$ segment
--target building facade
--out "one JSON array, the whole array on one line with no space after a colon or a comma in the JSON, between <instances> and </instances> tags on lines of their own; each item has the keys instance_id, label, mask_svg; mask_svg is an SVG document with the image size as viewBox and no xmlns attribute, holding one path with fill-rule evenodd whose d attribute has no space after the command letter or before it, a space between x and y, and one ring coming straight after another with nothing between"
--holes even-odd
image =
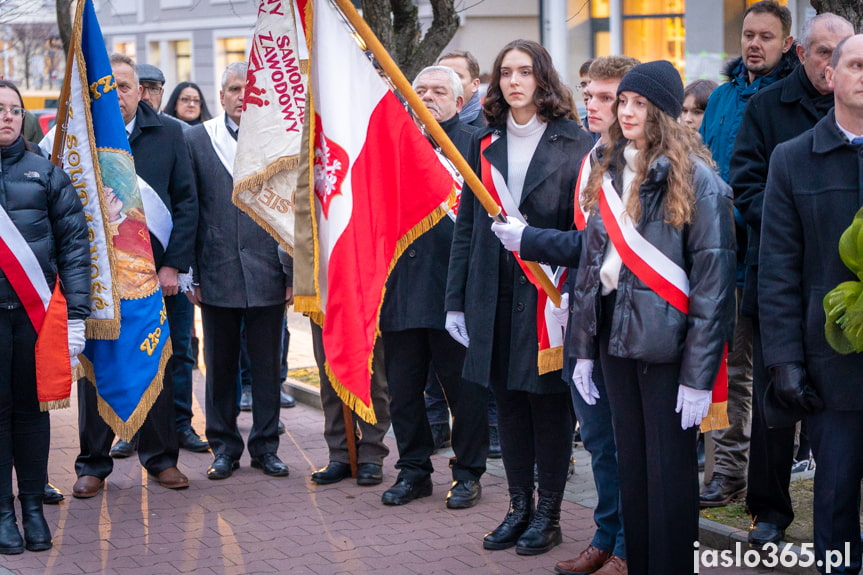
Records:
<instances>
[{"instance_id":1,"label":"building facade","mask_svg":"<svg viewBox=\"0 0 863 575\"><path fill-rule=\"evenodd\" d=\"M724 61L738 55L743 12L754 0L485 0L472 2L459 12L460 26L446 50L469 50L477 56L483 73L489 73L495 56L502 46L513 38L524 38L548 42L549 29L565 37L564 53L556 56L560 73L569 84L577 82L579 66L588 58L623 53L643 60L667 59L674 63L687 81L701 77L719 80ZM255 22L258 0L96 0L97 12L109 50L126 53L139 61L156 65L165 72L168 91L179 81L190 80L200 84L211 110L218 110L218 88L221 72L228 63L246 59ZM779 0L791 9L794 19L793 33L814 13L807 0ZM432 12L429 0L416 0L423 25L431 25Z\"/></svg>"}]
</instances>

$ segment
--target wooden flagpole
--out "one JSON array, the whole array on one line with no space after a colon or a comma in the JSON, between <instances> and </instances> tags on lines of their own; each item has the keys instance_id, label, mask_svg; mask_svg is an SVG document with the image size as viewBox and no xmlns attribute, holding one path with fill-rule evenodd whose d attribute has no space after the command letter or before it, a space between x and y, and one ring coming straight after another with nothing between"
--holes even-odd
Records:
<instances>
[{"instance_id":1,"label":"wooden flagpole","mask_svg":"<svg viewBox=\"0 0 863 575\"><path fill-rule=\"evenodd\" d=\"M465 182L492 218L500 222L505 222L506 218L502 213L501 207L496 203L472 169L422 102L410 83L406 78L367 24L356 10L350 0L333 0L371 51L391 80L440 147L445 156L450 160L463 177ZM524 261L526 265L555 305L560 306L560 294L557 288L536 262Z\"/></svg>"},{"instance_id":2,"label":"wooden flagpole","mask_svg":"<svg viewBox=\"0 0 863 575\"><path fill-rule=\"evenodd\" d=\"M75 52L75 47L81 43L81 34L83 11L86 0L78 0L73 21L72 34L67 55L66 67L55 124L55 132L53 144L51 161L57 166L62 168L62 156L65 145L65 139L67 127L67 120L71 87L71 77Z\"/></svg>"}]
</instances>

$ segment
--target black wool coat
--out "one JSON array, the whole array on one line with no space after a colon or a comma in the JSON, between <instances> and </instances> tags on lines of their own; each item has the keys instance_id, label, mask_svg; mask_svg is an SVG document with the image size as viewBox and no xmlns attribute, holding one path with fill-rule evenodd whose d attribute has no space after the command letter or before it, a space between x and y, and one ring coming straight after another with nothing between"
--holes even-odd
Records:
<instances>
[{"instance_id":1,"label":"black wool coat","mask_svg":"<svg viewBox=\"0 0 863 575\"><path fill-rule=\"evenodd\" d=\"M381 331L398 331L418 328L445 329L445 315L444 304L447 274L454 224L450 216L444 216L434 227L412 242L401 256L389 277L379 323ZM440 124L461 154L467 157L478 128L460 121L457 115Z\"/></svg>"},{"instance_id":2,"label":"black wool coat","mask_svg":"<svg viewBox=\"0 0 863 575\"><path fill-rule=\"evenodd\" d=\"M832 111L810 130L790 141L779 145L772 156L765 194L758 276L759 316L765 365L769 367L784 363L804 362L809 380L830 410L863 410L863 394L860 387L860 375L863 371L863 354L840 355L829 346L824 335L826 319L822 301L825 295L840 283L860 279L841 262L838 250L839 239L863 203L863 146L850 144L835 123L835 117Z\"/></svg>"},{"instance_id":3,"label":"black wool coat","mask_svg":"<svg viewBox=\"0 0 863 575\"><path fill-rule=\"evenodd\" d=\"M748 316L757 317L757 270L763 211L763 201L770 157L776 146L801 134L815 125L833 106L833 94L820 95L808 79L803 66L799 66L790 75L752 96L745 110L743 119L736 139L729 170L729 182L733 189L735 205L748 225L748 241L745 260L746 272L741 312Z\"/></svg>"},{"instance_id":4,"label":"black wool coat","mask_svg":"<svg viewBox=\"0 0 863 575\"><path fill-rule=\"evenodd\" d=\"M233 308L263 307L284 303L288 281L278 254L278 244L266 231L232 203L233 179L217 156L205 126L200 124L186 131L199 197L199 215L195 248L195 278L200 283L202 303L214 306Z\"/></svg>"},{"instance_id":5,"label":"black wool coat","mask_svg":"<svg viewBox=\"0 0 863 575\"><path fill-rule=\"evenodd\" d=\"M197 195L190 157L179 122L156 113L148 104L140 101L135 118L135 125L128 138L134 158L136 173L152 187L172 214L173 227L167 248L161 244L157 238L151 234L151 241L156 269L165 266L176 268L181 273L187 273L194 260L194 244L198 216Z\"/></svg>"},{"instance_id":6,"label":"black wool coat","mask_svg":"<svg viewBox=\"0 0 863 575\"><path fill-rule=\"evenodd\" d=\"M467 186L463 192L453 240L446 294L446 311L464 311L470 344L467 350L463 376L466 380L485 385L489 384L492 362L493 332L501 277L511 277L511 286L504 286L512 295L510 346L511 350L508 372L509 389L537 393L559 393L568 390L558 371L539 376L537 367L536 288L531 284L491 230L491 222L485 210ZM559 119L549 123L529 165L519 208L530 226L568 231L573 225L574 191L582 158L592 149L593 141L574 121ZM507 140L505 127L496 127L501 137L487 148L483 155L507 178ZM481 173L478 140L469 159L477 173ZM502 261L504 266L516 266L512 274L501 268Z\"/></svg>"}]
</instances>

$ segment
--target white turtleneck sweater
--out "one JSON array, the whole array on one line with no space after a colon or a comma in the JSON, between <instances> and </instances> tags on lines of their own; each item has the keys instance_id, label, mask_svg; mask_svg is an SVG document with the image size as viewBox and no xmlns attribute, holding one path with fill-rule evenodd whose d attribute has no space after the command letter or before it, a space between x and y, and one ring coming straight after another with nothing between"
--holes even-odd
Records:
<instances>
[{"instance_id":1,"label":"white turtleneck sweater","mask_svg":"<svg viewBox=\"0 0 863 575\"><path fill-rule=\"evenodd\" d=\"M600 271L600 278L602 286L601 295L607 295L617 289L622 263L619 253L611 241L609 241ZM623 172L623 182L622 202L625 207L632 192L631 188L635 175L635 167L638 151L633 144L629 142L624 151L625 166ZM622 217L629 218L628 213Z\"/></svg>"},{"instance_id":2,"label":"white turtleneck sweater","mask_svg":"<svg viewBox=\"0 0 863 575\"><path fill-rule=\"evenodd\" d=\"M546 128L547 124L535 114L525 125L517 124L510 111L507 118L507 186L516 205L520 205L526 174L531 161L538 145Z\"/></svg>"}]
</instances>

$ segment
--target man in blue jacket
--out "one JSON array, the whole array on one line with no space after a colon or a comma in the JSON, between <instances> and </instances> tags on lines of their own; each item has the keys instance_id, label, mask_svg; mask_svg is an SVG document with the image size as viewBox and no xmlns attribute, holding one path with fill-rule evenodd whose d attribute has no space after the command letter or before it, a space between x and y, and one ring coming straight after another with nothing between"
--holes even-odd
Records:
<instances>
[{"instance_id":1,"label":"man in blue jacket","mask_svg":"<svg viewBox=\"0 0 863 575\"><path fill-rule=\"evenodd\" d=\"M717 88L710 96L700 131L705 145L710 149L720 175L725 181L729 181L729 171L734 145L749 99L759 91L791 73L799 63L792 47L795 39L790 35L791 14L788 9L770 0L765 0L752 5L745 11L741 36L741 57L730 62L725 71L728 81ZM752 325L749 318L738 315L733 343L730 347L728 361L729 380L728 413L730 427L712 434L716 446L714 474L701 493L700 502L703 507L722 507L745 493L750 439L750 421L752 405ZM746 226L736 213L738 249L738 293L742 287L746 240Z\"/></svg>"}]
</instances>

